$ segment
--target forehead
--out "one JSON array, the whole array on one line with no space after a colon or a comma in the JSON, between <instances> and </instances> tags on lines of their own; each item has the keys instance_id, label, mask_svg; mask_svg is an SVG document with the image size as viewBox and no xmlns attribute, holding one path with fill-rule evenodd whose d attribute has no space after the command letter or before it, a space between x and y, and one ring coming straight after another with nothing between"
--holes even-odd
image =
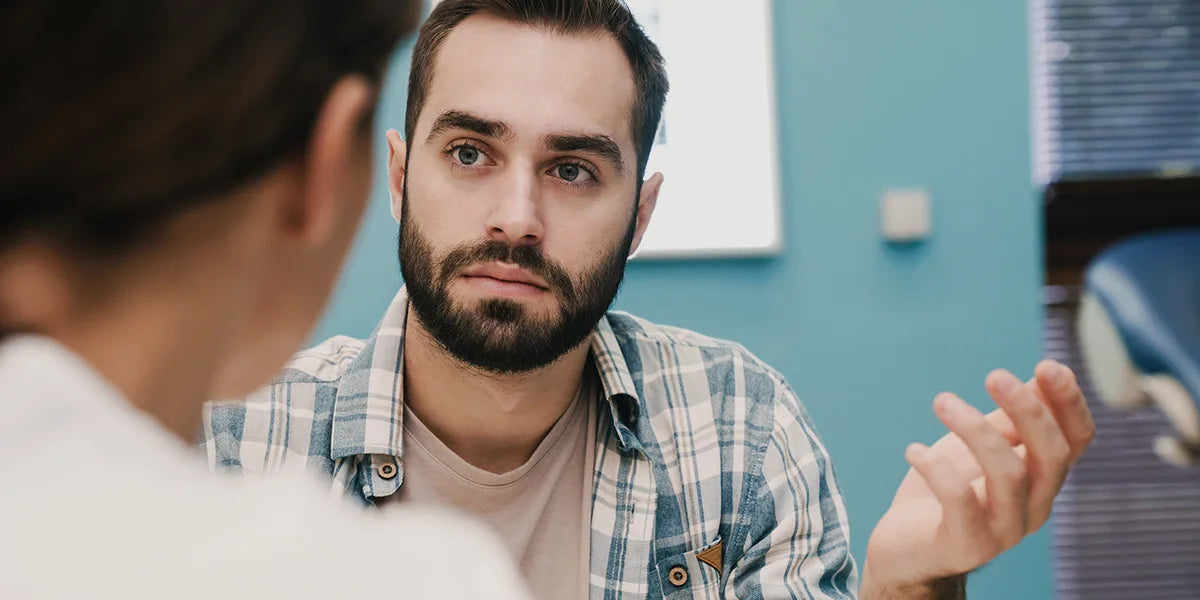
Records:
<instances>
[{"instance_id":1,"label":"forehead","mask_svg":"<svg viewBox=\"0 0 1200 600\"><path fill-rule=\"evenodd\" d=\"M605 134L617 141L625 153L633 153L631 121L634 92L633 73L621 48L612 36L599 32L560 34L548 29L517 24L485 14L477 14L465 19L450 32L435 56L432 78L420 119L420 127L428 128L431 119L445 110L459 110L508 123L518 137L568 131Z\"/></svg>"}]
</instances>

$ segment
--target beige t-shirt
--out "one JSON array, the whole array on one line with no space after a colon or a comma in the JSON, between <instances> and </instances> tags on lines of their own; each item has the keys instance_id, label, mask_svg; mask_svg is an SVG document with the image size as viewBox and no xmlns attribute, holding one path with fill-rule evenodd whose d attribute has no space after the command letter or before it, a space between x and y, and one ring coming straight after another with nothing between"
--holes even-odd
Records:
<instances>
[{"instance_id":1,"label":"beige t-shirt","mask_svg":"<svg viewBox=\"0 0 1200 600\"><path fill-rule=\"evenodd\" d=\"M400 503L429 503L457 508L490 524L510 549L535 596L544 600L586 599L588 595L589 552L596 421L599 400L594 375L589 374L572 404L554 425L525 464L507 473L495 474L468 464L438 439L412 412L406 410L404 420L405 438L404 479L396 497Z\"/></svg>"}]
</instances>

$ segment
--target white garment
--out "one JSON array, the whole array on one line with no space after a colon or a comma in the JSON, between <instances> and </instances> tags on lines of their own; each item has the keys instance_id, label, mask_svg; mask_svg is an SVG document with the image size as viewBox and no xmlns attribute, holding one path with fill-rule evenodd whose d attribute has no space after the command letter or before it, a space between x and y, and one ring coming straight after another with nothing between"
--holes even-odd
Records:
<instances>
[{"instance_id":1,"label":"white garment","mask_svg":"<svg viewBox=\"0 0 1200 600\"><path fill-rule=\"evenodd\" d=\"M481 525L441 511L403 509L371 515L341 504L308 481L245 481L211 474L191 449L133 406L77 356L50 339L19 335L0 344L0 598L341 598L350 597L523 599L528 597L502 545Z\"/></svg>"}]
</instances>

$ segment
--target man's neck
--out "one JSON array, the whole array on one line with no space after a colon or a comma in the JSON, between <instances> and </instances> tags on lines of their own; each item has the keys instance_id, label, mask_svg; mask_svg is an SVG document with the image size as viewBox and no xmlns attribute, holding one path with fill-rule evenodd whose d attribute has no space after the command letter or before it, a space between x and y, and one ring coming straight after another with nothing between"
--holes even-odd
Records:
<instances>
[{"instance_id":1,"label":"man's neck","mask_svg":"<svg viewBox=\"0 0 1200 600\"><path fill-rule=\"evenodd\" d=\"M404 404L448 447L464 460L478 468L497 473L511 471L527 461L543 438L571 404L581 385L588 354L588 344L581 344L550 365L530 372L512 375L496 375L468 365L448 354L432 337L410 308L404 338Z\"/></svg>"}]
</instances>

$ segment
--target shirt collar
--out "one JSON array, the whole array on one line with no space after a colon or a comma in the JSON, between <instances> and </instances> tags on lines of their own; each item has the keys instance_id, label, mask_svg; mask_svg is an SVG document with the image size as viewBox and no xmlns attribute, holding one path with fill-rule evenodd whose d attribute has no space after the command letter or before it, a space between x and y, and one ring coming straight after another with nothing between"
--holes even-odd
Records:
<instances>
[{"instance_id":1,"label":"shirt collar","mask_svg":"<svg viewBox=\"0 0 1200 600\"><path fill-rule=\"evenodd\" d=\"M404 336L408 305L407 291L402 287L387 309L380 323L340 379L334 404L330 456L335 460L354 455L379 454L402 457L403 405L403 358Z\"/></svg>"},{"instance_id":2,"label":"shirt collar","mask_svg":"<svg viewBox=\"0 0 1200 600\"><path fill-rule=\"evenodd\" d=\"M191 449L147 414L134 407L120 390L110 382L80 355L52 338L34 334L19 334L6 337L0 344L0 397L5 403L6 419L0 421L0 435L8 442L33 435L51 436L57 431L65 431L74 422L86 422L96 435L97 444L105 448L153 455L150 449L174 452L181 456Z\"/></svg>"},{"instance_id":3,"label":"shirt collar","mask_svg":"<svg viewBox=\"0 0 1200 600\"><path fill-rule=\"evenodd\" d=\"M102 408L128 407L125 397L78 355L52 338L38 335L19 334L8 337L0 345L0 381L16 401L33 402L52 401L82 410L94 410L96 406Z\"/></svg>"},{"instance_id":4,"label":"shirt collar","mask_svg":"<svg viewBox=\"0 0 1200 600\"><path fill-rule=\"evenodd\" d=\"M642 445L634 432L636 428L635 424L640 415L641 400L626 355L626 350L630 352L630 358L636 358L636 348L631 345L628 349L622 349L621 340L630 338L621 336L613 327L613 323L607 314L599 322L591 335L590 342L591 355L600 377L612 418L622 450L641 449Z\"/></svg>"},{"instance_id":5,"label":"shirt collar","mask_svg":"<svg viewBox=\"0 0 1200 600\"><path fill-rule=\"evenodd\" d=\"M340 380L334 404L330 456L335 460L355 455L380 454L403 458L403 354L405 330L409 301L406 289L402 287L389 306L378 326ZM633 431L640 412L639 396L621 343L621 338L606 314L596 326L589 339L591 355L600 378L622 450L642 447Z\"/></svg>"}]
</instances>

